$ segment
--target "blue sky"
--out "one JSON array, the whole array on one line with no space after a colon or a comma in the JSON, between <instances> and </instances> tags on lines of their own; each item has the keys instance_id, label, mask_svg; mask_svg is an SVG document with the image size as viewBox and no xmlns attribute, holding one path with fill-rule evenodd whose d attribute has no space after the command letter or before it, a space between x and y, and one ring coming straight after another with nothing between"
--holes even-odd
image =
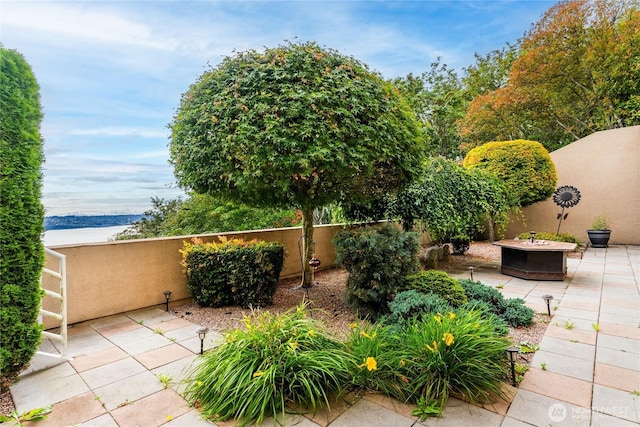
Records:
<instances>
[{"instance_id":1,"label":"blue sky","mask_svg":"<svg viewBox=\"0 0 640 427\"><path fill-rule=\"evenodd\" d=\"M182 193L175 185L172 168L168 162L168 124L172 119L181 95L209 65L214 66L235 51L276 46L287 40L313 41L359 59L388 78L423 73L438 56L457 71L472 64L474 52L485 54L521 37L555 1L210 1L133 0L109 1L44 1L0 0L0 41L4 47L20 51L31 65L41 88L41 100L45 116L41 128L45 143L43 201L47 215L141 213L151 207L150 197L174 198Z\"/></svg>"}]
</instances>

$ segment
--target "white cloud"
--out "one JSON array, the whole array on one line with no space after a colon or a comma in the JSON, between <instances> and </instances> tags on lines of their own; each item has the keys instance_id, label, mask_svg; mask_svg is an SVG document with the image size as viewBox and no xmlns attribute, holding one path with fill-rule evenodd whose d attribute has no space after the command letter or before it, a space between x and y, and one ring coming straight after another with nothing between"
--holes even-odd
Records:
<instances>
[{"instance_id":1,"label":"white cloud","mask_svg":"<svg viewBox=\"0 0 640 427\"><path fill-rule=\"evenodd\" d=\"M147 138L166 138L169 133L167 130L160 131L154 128L148 129L150 128L122 127L105 127L101 128L79 129L70 130L69 135L86 136L135 136Z\"/></svg>"}]
</instances>

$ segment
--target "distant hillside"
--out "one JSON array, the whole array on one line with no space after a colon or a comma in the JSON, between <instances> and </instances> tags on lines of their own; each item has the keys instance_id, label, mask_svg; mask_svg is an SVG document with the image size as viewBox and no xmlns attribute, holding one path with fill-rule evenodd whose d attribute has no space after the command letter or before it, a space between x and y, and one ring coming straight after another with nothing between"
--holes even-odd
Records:
<instances>
[{"instance_id":1,"label":"distant hillside","mask_svg":"<svg viewBox=\"0 0 640 427\"><path fill-rule=\"evenodd\" d=\"M110 215L82 216L71 215L67 216L49 216L44 218L44 226L45 230L73 229L78 228L89 228L106 227L128 225L142 218L144 215Z\"/></svg>"}]
</instances>

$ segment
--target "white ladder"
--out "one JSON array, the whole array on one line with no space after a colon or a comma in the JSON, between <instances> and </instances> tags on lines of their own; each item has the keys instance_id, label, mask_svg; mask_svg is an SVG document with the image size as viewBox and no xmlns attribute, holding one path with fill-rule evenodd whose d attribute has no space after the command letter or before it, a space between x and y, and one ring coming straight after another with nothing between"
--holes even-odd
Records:
<instances>
[{"instance_id":1,"label":"white ladder","mask_svg":"<svg viewBox=\"0 0 640 427\"><path fill-rule=\"evenodd\" d=\"M62 359L68 360L67 353L67 308L66 275L66 256L44 247L45 252L49 259L53 258L58 260L58 267L57 271L51 270L45 267L42 272L41 281L41 287L44 293L42 298L49 297L54 299L60 302L60 308L59 312L54 312L43 309L42 301L39 313L39 319L41 322L43 317L50 317L60 321L60 333L55 333L43 330L41 336L60 343L62 349L61 354L45 352L46 351L37 351L36 354ZM43 276L46 274L60 281L59 292L54 291L43 288Z\"/></svg>"}]
</instances>

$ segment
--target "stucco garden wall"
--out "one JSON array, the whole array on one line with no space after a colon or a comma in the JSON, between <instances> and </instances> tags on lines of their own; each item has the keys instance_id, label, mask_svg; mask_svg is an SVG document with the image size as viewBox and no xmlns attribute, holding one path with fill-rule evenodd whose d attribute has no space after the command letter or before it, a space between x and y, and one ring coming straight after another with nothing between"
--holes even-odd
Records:
<instances>
[{"instance_id":1,"label":"stucco garden wall","mask_svg":"<svg viewBox=\"0 0 640 427\"><path fill-rule=\"evenodd\" d=\"M179 251L192 236L122 241L105 243L52 246L48 248L66 256L67 270L67 312L69 325L75 323L165 303L164 291L172 291L170 306L183 302L190 297L181 263L182 256ZM298 240L302 230L297 227L246 232L199 235L204 241L215 241L221 236L238 237L248 240L254 239L282 242L287 253L281 277L293 276L301 274L301 265L298 248ZM316 254L325 268L334 265L336 255L331 239L343 226L315 226ZM55 290L59 283L45 275L43 283L45 288ZM44 308L54 312L60 309L48 296L44 303ZM46 267L57 271L57 261L48 257ZM47 320L45 327L58 326Z\"/></svg>"},{"instance_id":2,"label":"stucco garden wall","mask_svg":"<svg viewBox=\"0 0 640 427\"><path fill-rule=\"evenodd\" d=\"M571 185L579 189L582 197L578 205L564 211L569 214L566 220L562 223L560 231L575 235L581 242L588 242L586 230L590 228L595 216L605 214L609 217L612 230L610 244L640 244L640 125L594 133L569 145L550 153L558 171L558 186ZM558 225L557 215L563 210L550 199L523 209L523 220L514 218L508 226L505 237L510 238L521 232L532 230L539 231L556 232Z\"/></svg>"}]
</instances>

